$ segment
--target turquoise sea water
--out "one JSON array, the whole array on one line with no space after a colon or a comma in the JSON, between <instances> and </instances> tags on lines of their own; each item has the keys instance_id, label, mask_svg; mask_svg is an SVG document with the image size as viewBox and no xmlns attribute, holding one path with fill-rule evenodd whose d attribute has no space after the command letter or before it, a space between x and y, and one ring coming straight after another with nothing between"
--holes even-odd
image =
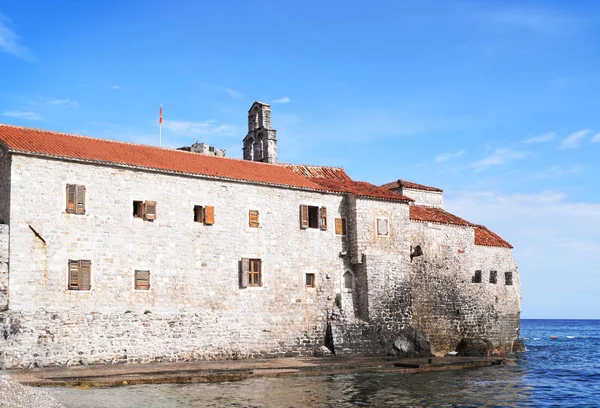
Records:
<instances>
[{"instance_id":1,"label":"turquoise sea water","mask_svg":"<svg viewBox=\"0 0 600 408\"><path fill-rule=\"evenodd\" d=\"M429 406L600 406L600 320L522 320L521 335L530 339L525 341L528 351L518 355L517 365L432 373L410 374L366 374L307 377L257 378L235 383L174 385L145 385L103 389L47 389L68 407L142 407L146 408L163 407L380 407Z\"/></svg>"}]
</instances>

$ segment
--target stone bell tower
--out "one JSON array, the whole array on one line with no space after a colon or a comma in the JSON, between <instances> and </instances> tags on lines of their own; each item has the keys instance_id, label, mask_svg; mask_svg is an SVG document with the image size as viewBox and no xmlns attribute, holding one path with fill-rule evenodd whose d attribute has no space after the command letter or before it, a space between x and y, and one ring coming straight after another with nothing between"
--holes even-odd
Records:
<instances>
[{"instance_id":1,"label":"stone bell tower","mask_svg":"<svg viewBox=\"0 0 600 408\"><path fill-rule=\"evenodd\" d=\"M270 105L258 101L253 103L249 111L248 118L248 133L243 142L243 156L244 160L248 160L269 163L277 163L277 145L276 130L271 128L271 114Z\"/></svg>"}]
</instances>

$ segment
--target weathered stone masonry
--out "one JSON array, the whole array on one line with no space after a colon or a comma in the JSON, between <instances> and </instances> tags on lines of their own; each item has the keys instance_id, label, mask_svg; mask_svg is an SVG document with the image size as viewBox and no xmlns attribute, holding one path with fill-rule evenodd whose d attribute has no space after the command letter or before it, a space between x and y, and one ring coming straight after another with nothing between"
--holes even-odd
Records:
<instances>
[{"instance_id":1,"label":"weathered stone masonry","mask_svg":"<svg viewBox=\"0 0 600 408\"><path fill-rule=\"evenodd\" d=\"M337 355L389 354L396 332L411 325L424 331L437 354L452 350L462 337L488 337L496 347L509 347L518 334L521 290L517 266L506 241L476 244L475 226L463 220L461 226L443 221L454 216L443 211L442 190L399 180L383 188L351 180L342 169L277 164L275 129L271 129L270 106L256 102L249 112L249 132L244 142L247 162L192 153L145 147L0 125L0 368L56 365L311 355L326 343ZM68 290L68 260L91 261L91 290ZM240 287L241 261L246 258L261 260L262 286ZM85 186L85 214L73 214L66 212L66 185ZM324 216L328 228L302 228L300 205L313 206ZM156 220L146 220L132 216L132 201L156 201ZM194 206L214 207L214 225L194 221ZM150 290L135 290L135 270L150 270ZM414 205L429 206L437 213L413 218ZM259 211L259 228L249 226L249 210ZM336 234L335 219L345 218L345 235ZM307 273L315 276L315 287L306 286ZM482 283L472 282L475 271L481 271ZM512 273L512 285L505 284L505 272ZM58 146L71 146L65 151L51 150ZM489 282L492 271L496 271L496 283ZM119 160L105 154L114 151ZM423 251L414 257L416 245Z\"/></svg>"}]
</instances>

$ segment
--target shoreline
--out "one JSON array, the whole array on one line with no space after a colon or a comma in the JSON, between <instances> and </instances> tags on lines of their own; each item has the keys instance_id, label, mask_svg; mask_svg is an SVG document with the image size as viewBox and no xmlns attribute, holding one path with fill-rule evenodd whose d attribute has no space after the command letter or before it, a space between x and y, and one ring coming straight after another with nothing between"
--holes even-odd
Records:
<instances>
[{"instance_id":1,"label":"shoreline","mask_svg":"<svg viewBox=\"0 0 600 408\"><path fill-rule=\"evenodd\" d=\"M348 374L390 372L404 374L438 371L457 370L498 365L515 364L515 359L508 359L477 357L440 357L403 359L379 357L304 357L300 358L196 361L192 362L128 364L58 367L13 370L0 372L4 377L26 386L41 387L112 387L141 384L192 383L205 383L243 381L250 378L292 376L318 376Z\"/></svg>"}]
</instances>

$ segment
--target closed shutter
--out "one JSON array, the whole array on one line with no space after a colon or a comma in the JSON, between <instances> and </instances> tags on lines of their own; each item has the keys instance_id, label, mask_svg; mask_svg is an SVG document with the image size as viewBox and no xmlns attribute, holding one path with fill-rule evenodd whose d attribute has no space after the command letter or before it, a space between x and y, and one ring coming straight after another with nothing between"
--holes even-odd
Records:
<instances>
[{"instance_id":1,"label":"closed shutter","mask_svg":"<svg viewBox=\"0 0 600 408\"><path fill-rule=\"evenodd\" d=\"M320 229L323 230L327 230L327 211L326 207L321 207L321 216Z\"/></svg>"},{"instance_id":2,"label":"closed shutter","mask_svg":"<svg viewBox=\"0 0 600 408\"><path fill-rule=\"evenodd\" d=\"M248 286L249 278L249 262L250 264L249 258L242 258L241 262L240 273L240 288L245 288Z\"/></svg>"},{"instance_id":3,"label":"closed shutter","mask_svg":"<svg viewBox=\"0 0 600 408\"><path fill-rule=\"evenodd\" d=\"M346 222L345 218L336 218L335 221L335 233L338 235L345 235L346 233Z\"/></svg>"},{"instance_id":4,"label":"closed shutter","mask_svg":"<svg viewBox=\"0 0 600 408\"><path fill-rule=\"evenodd\" d=\"M68 288L71 290L78 290L79 288L79 261L75 260L70 260L68 261L69 273L69 279Z\"/></svg>"},{"instance_id":5,"label":"closed shutter","mask_svg":"<svg viewBox=\"0 0 600 408\"><path fill-rule=\"evenodd\" d=\"M377 219L377 229L378 235L388 235L388 220L386 219Z\"/></svg>"},{"instance_id":6,"label":"closed shutter","mask_svg":"<svg viewBox=\"0 0 600 408\"><path fill-rule=\"evenodd\" d=\"M147 220L155 220L156 218L156 206L157 206L155 201L145 201L144 204L144 218Z\"/></svg>"},{"instance_id":7,"label":"closed shutter","mask_svg":"<svg viewBox=\"0 0 600 408\"><path fill-rule=\"evenodd\" d=\"M150 271L136 270L135 273L135 289L138 290L149 290L150 286L150 280L149 282L150 276Z\"/></svg>"},{"instance_id":8,"label":"closed shutter","mask_svg":"<svg viewBox=\"0 0 600 408\"><path fill-rule=\"evenodd\" d=\"M81 185L77 185L79 186L76 186L76 214L85 214L85 198L86 190L85 186Z\"/></svg>"},{"instance_id":9,"label":"closed shutter","mask_svg":"<svg viewBox=\"0 0 600 408\"><path fill-rule=\"evenodd\" d=\"M308 206L306 205L300 205L300 225L301 229L307 229L309 226L309 215Z\"/></svg>"},{"instance_id":10,"label":"closed shutter","mask_svg":"<svg viewBox=\"0 0 600 408\"><path fill-rule=\"evenodd\" d=\"M259 212L256 210L250 210L249 213L249 226L252 227L256 227L256 229L259 225Z\"/></svg>"},{"instance_id":11,"label":"closed shutter","mask_svg":"<svg viewBox=\"0 0 600 408\"><path fill-rule=\"evenodd\" d=\"M82 290L91 290L91 261L87 260L80 260L79 263L79 280L80 278L79 289Z\"/></svg>"},{"instance_id":12,"label":"closed shutter","mask_svg":"<svg viewBox=\"0 0 600 408\"><path fill-rule=\"evenodd\" d=\"M76 213L76 185L68 184L67 183L66 192L67 203L66 212L69 213Z\"/></svg>"},{"instance_id":13,"label":"closed shutter","mask_svg":"<svg viewBox=\"0 0 600 408\"><path fill-rule=\"evenodd\" d=\"M204 221L206 225L213 225L214 223L214 207L212 206L206 206L205 209L205 221Z\"/></svg>"}]
</instances>

